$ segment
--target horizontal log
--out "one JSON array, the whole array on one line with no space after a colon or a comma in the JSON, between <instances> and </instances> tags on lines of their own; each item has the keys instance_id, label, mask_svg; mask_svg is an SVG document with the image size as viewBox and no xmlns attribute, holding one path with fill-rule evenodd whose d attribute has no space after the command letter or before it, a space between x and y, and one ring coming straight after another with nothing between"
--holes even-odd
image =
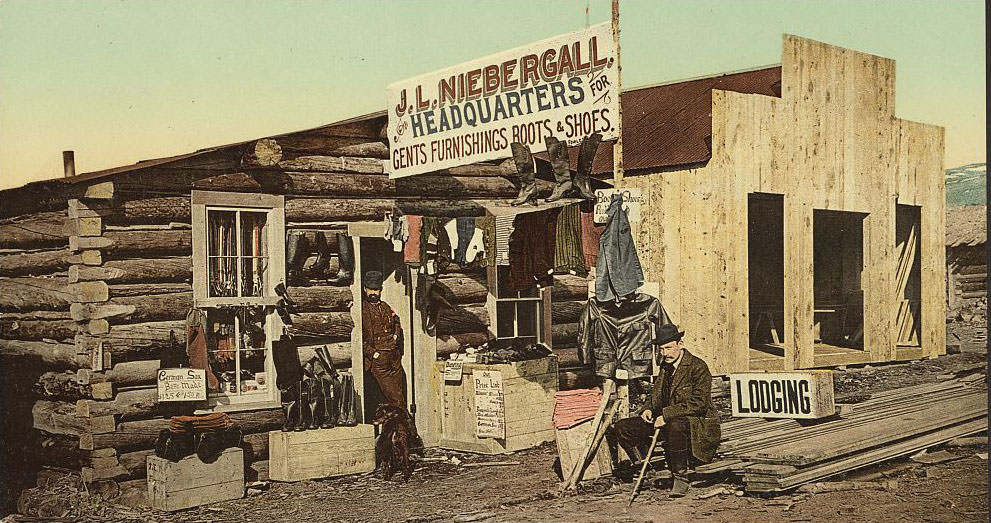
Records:
<instances>
[{"instance_id":1,"label":"horizontal log","mask_svg":"<svg viewBox=\"0 0 991 523\"><path fill-rule=\"evenodd\" d=\"M577 389L594 387L598 384L598 380L591 368L581 368L583 369L565 370L559 370L559 389L563 391Z\"/></svg>"},{"instance_id":2,"label":"horizontal log","mask_svg":"<svg viewBox=\"0 0 991 523\"><path fill-rule=\"evenodd\" d=\"M78 470L88 462L89 453L79 449L78 438L62 435L47 435L33 431L26 436L27 442L24 451L31 459L36 460L38 465L72 469Z\"/></svg>"},{"instance_id":3,"label":"horizontal log","mask_svg":"<svg viewBox=\"0 0 991 523\"><path fill-rule=\"evenodd\" d=\"M125 200L120 201L111 215L107 217L107 222L113 225L147 223L168 223L172 222L191 223L191 203L189 195L185 196L175 196Z\"/></svg>"},{"instance_id":4,"label":"horizontal log","mask_svg":"<svg viewBox=\"0 0 991 523\"><path fill-rule=\"evenodd\" d=\"M68 236L65 231L66 212L43 212L14 219L0 221L0 249L33 249L55 247L63 247L68 244Z\"/></svg>"},{"instance_id":5,"label":"horizontal log","mask_svg":"<svg viewBox=\"0 0 991 523\"><path fill-rule=\"evenodd\" d=\"M131 305L101 303L97 304L93 303L73 303L70 307L71 318L76 321L103 319L119 316L127 316L135 313L135 307Z\"/></svg>"},{"instance_id":6,"label":"horizontal log","mask_svg":"<svg viewBox=\"0 0 991 523\"><path fill-rule=\"evenodd\" d=\"M404 213L414 215L455 217L464 216L480 217L486 214L486 208L478 202L467 200L445 199L434 199L399 197L393 199L383 198L330 198L297 196L288 198L286 202L286 221L291 222L319 222L380 220L385 212L392 210L395 205Z\"/></svg>"},{"instance_id":7,"label":"horizontal log","mask_svg":"<svg viewBox=\"0 0 991 523\"><path fill-rule=\"evenodd\" d=\"M313 286L309 287L294 287L290 289L289 293L293 300L297 303L299 311L304 312L339 311L349 311L353 300L351 289L347 287L323 286Z\"/></svg>"},{"instance_id":8,"label":"horizontal log","mask_svg":"<svg viewBox=\"0 0 991 523\"><path fill-rule=\"evenodd\" d=\"M554 275L554 283L552 287L552 300L561 302L570 301L587 301L588 297L588 283L585 278L568 274Z\"/></svg>"},{"instance_id":9,"label":"horizontal log","mask_svg":"<svg viewBox=\"0 0 991 523\"><path fill-rule=\"evenodd\" d=\"M160 430L169 428L169 419L148 419L150 420L128 421L119 423L115 432L103 434L90 434L81 439L81 445L92 446L92 448L115 448L120 452L152 448ZM283 422L283 414L281 409L272 409L268 410L233 412L229 416L238 426L244 434L252 434L281 429Z\"/></svg>"},{"instance_id":10,"label":"horizontal log","mask_svg":"<svg viewBox=\"0 0 991 523\"><path fill-rule=\"evenodd\" d=\"M160 367L160 362L157 358L152 360L140 360L115 363L112 368L106 371L103 375L104 380L110 382L119 387L126 386L144 385L155 383L157 378L157 372ZM181 348L184 344L184 339L181 333L177 333L179 336L179 341Z\"/></svg>"},{"instance_id":11,"label":"horizontal log","mask_svg":"<svg viewBox=\"0 0 991 523\"><path fill-rule=\"evenodd\" d=\"M439 276L435 287L444 298L452 303L484 303L488 296L485 273L466 274L462 273L450 273Z\"/></svg>"},{"instance_id":12,"label":"horizontal log","mask_svg":"<svg viewBox=\"0 0 991 523\"><path fill-rule=\"evenodd\" d=\"M323 313L301 313L292 317L294 324L289 327L289 332L295 336L316 338L338 341L350 340L351 334L354 327L354 322L349 312L327 312Z\"/></svg>"},{"instance_id":13,"label":"horizontal log","mask_svg":"<svg viewBox=\"0 0 991 523\"><path fill-rule=\"evenodd\" d=\"M122 468L126 471L123 475L113 478L119 481L132 480L147 477L147 457L155 454L154 449L144 449L120 454L118 460Z\"/></svg>"},{"instance_id":14,"label":"horizontal log","mask_svg":"<svg viewBox=\"0 0 991 523\"><path fill-rule=\"evenodd\" d=\"M120 392L110 401L99 401L84 399L78 400L76 414L81 417L95 417L111 415L120 415L122 420L145 418L158 414L157 391L156 386L147 388Z\"/></svg>"},{"instance_id":15,"label":"horizontal log","mask_svg":"<svg viewBox=\"0 0 991 523\"><path fill-rule=\"evenodd\" d=\"M123 297L138 297L167 294L188 293L192 293L192 286L188 283L174 282L176 283L153 283L131 284L120 284L110 285L110 293L111 299Z\"/></svg>"},{"instance_id":16,"label":"horizontal log","mask_svg":"<svg viewBox=\"0 0 991 523\"><path fill-rule=\"evenodd\" d=\"M567 301L560 302L552 302L552 320L553 324L577 323L587 302Z\"/></svg>"},{"instance_id":17,"label":"horizontal log","mask_svg":"<svg viewBox=\"0 0 991 523\"><path fill-rule=\"evenodd\" d=\"M438 358L442 358L468 347L478 347L489 341L489 333L482 331L480 332L472 332L449 335L438 335L436 339L436 351Z\"/></svg>"},{"instance_id":18,"label":"horizontal log","mask_svg":"<svg viewBox=\"0 0 991 523\"><path fill-rule=\"evenodd\" d=\"M369 174L384 174L385 163L382 159L339 156L300 156L295 158L281 161L277 164L278 169L285 171L308 172L323 172Z\"/></svg>"},{"instance_id":19,"label":"horizontal log","mask_svg":"<svg viewBox=\"0 0 991 523\"><path fill-rule=\"evenodd\" d=\"M9 312L3 313L3 317L8 319L29 320L60 320L71 319L71 314L67 311L49 311L39 310L41 311L19 312Z\"/></svg>"},{"instance_id":20,"label":"horizontal log","mask_svg":"<svg viewBox=\"0 0 991 523\"><path fill-rule=\"evenodd\" d=\"M59 341L71 340L77 333L78 327L75 321L69 320L25 320L9 319L5 317L0 317L0 337L10 340L33 340L40 341L48 339Z\"/></svg>"},{"instance_id":21,"label":"horizontal log","mask_svg":"<svg viewBox=\"0 0 991 523\"><path fill-rule=\"evenodd\" d=\"M552 351L558 358L558 364L559 368L564 369L578 367L582 367L578 359L577 348L566 348L562 349L556 348Z\"/></svg>"},{"instance_id":22,"label":"horizontal log","mask_svg":"<svg viewBox=\"0 0 991 523\"><path fill-rule=\"evenodd\" d=\"M381 141L371 141L371 142L342 146L331 151L330 154L337 156L363 157L367 158L390 159L390 152L388 146Z\"/></svg>"},{"instance_id":23,"label":"horizontal log","mask_svg":"<svg viewBox=\"0 0 991 523\"><path fill-rule=\"evenodd\" d=\"M76 436L91 429L89 419L77 417L74 403L43 400L37 400L32 407L31 413L33 422L32 427L37 430L41 430L48 433Z\"/></svg>"},{"instance_id":24,"label":"horizontal log","mask_svg":"<svg viewBox=\"0 0 991 523\"><path fill-rule=\"evenodd\" d=\"M158 359L162 349L167 347L169 343L169 332L174 331L180 343L183 343L185 328L185 321L160 321L152 322L114 325L106 339L105 349L110 351L113 363L128 361Z\"/></svg>"},{"instance_id":25,"label":"horizontal log","mask_svg":"<svg viewBox=\"0 0 991 523\"><path fill-rule=\"evenodd\" d=\"M554 347L560 347L575 346L578 336L578 323L572 323L568 324L552 324L552 343Z\"/></svg>"},{"instance_id":26,"label":"horizontal log","mask_svg":"<svg viewBox=\"0 0 991 523\"><path fill-rule=\"evenodd\" d=\"M108 271L106 277L96 278L114 284L166 282L192 282L192 272L191 257L159 258L140 258L107 260L102 268Z\"/></svg>"},{"instance_id":27,"label":"horizontal log","mask_svg":"<svg viewBox=\"0 0 991 523\"><path fill-rule=\"evenodd\" d=\"M68 279L63 277L47 278L33 277L0 278L0 311L8 312L19 311L35 311L46 310L50 311L67 310L74 297L68 287Z\"/></svg>"},{"instance_id":28,"label":"horizontal log","mask_svg":"<svg viewBox=\"0 0 991 523\"><path fill-rule=\"evenodd\" d=\"M304 363L314 357L316 349L323 347L327 347L330 353L332 364L335 368L343 369L350 368L352 359L352 346L350 341L345 342L339 342L306 346L298 346L298 352L300 361Z\"/></svg>"},{"instance_id":29,"label":"horizontal log","mask_svg":"<svg viewBox=\"0 0 991 523\"><path fill-rule=\"evenodd\" d=\"M109 239L111 243L102 250L116 258L121 258L131 256L146 256L150 254L169 255L190 255L192 251L192 231L184 228L179 230L129 230L125 231L117 230L106 231L103 237Z\"/></svg>"},{"instance_id":30,"label":"horizontal log","mask_svg":"<svg viewBox=\"0 0 991 523\"><path fill-rule=\"evenodd\" d=\"M442 309L438 314L436 330L438 336L449 334L455 334L485 331L489 324L489 318L487 308L483 305L464 305L453 309Z\"/></svg>"},{"instance_id":31,"label":"horizontal log","mask_svg":"<svg viewBox=\"0 0 991 523\"><path fill-rule=\"evenodd\" d=\"M0 276L13 276L44 275L67 270L69 266L69 257L71 253L66 248L54 250L28 251L20 253L10 253L0 254Z\"/></svg>"},{"instance_id":32,"label":"horizontal log","mask_svg":"<svg viewBox=\"0 0 991 523\"><path fill-rule=\"evenodd\" d=\"M78 355L75 344L55 343L49 343L38 341L31 341L0 339L0 355L3 359L5 365L11 366L18 365L44 367L50 369L78 369L84 367L88 367L90 363L88 355Z\"/></svg>"},{"instance_id":33,"label":"horizontal log","mask_svg":"<svg viewBox=\"0 0 991 523\"><path fill-rule=\"evenodd\" d=\"M75 401L81 398L89 397L91 393L89 384L80 384L77 380L76 374L72 372L53 372L49 371L41 375L32 387L32 392L39 397L45 399L52 400Z\"/></svg>"},{"instance_id":34,"label":"horizontal log","mask_svg":"<svg viewBox=\"0 0 991 523\"><path fill-rule=\"evenodd\" d=\"M306 195L322 195L366 197L410 197L414 196L434 198L509 198L515 196L518 191L517 187L507 179L499 177L460 177L423 175L392 180L386 175L369 175L356 176L352 174L328 173L278 172L267 175L277 180L268 183L279 183L286 187L287 194Z\"/></svg>"},{"instance_id":35,"label":"horizontal log","mask_svg":"<svg viewBox=\"0 0 991 523\"><path fill-rule=\"evenodd\" d=\"M183 293L151 294L144 296L124 296L112 299L107 303L111 306L120 305L133 307L134 311L129 314L112 317L112 323L125 322L131 323L140 322L176 320L184 319L193 305L192 292L184 292Z\"/></svg>"}]
</instances>

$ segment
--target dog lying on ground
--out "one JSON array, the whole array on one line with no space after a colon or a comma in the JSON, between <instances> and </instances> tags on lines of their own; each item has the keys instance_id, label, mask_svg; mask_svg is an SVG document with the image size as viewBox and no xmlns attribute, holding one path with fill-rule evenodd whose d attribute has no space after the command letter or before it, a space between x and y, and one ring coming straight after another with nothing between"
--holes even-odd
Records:
<instances>
[{"instance_id":1,"label":"dog lying on ground","mask_svg":"<svg viewBox=\"0 0 991 523\"><path fill-rule=\"evenodd\" d=\"M382 468L385 479L390 480L396 472L402 472L404 482L410 479L412 468L409 457L410 451L422 454L422 441L418 435L410 413L405 408L391 405L382 405L377 408L372 423L379 426L381 431L376 442L376 469Z\"/></svg>"}]
</instances>

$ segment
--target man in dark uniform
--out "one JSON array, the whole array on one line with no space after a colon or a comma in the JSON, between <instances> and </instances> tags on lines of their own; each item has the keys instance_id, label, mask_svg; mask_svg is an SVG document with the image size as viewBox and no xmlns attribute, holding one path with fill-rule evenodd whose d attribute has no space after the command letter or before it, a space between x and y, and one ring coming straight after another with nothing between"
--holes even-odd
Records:
<instances>
[{"instance_id":1,"label":"man in dark uniform","mask_svg":"<svg viewBox=\"0 0 991 523\"><path fill-rule=\"evenodd\" d=\"M690 458L700 462L710 462L720 441L719 419L710 395L712 377L706 363L686 350L681 340L684 334L675 324L664 324L657 330L654 342L661 365L661 372L653 384L650 400L640 415L618 421L611 429L612 435L635 463L644 460L654 430L660 427L668 467L674 477L670 497L683 497L688 490L687 472Z\"/></svg>"},{"instance_id":2,"label":"man in dark uniform","mask_svg":"<svg viewBox=\"0 0 991 523\"><path fill-rule=\"evenodd\" d=\"M403 333L399 318L388 304L381 301L383 274L378 271L370 271L365 274L363 281L364 295L362 305L362 329L364 370L372 372L388 404L406 408L405 389L406 375L402 366L403 346Z\"/></svg>"}]
</instances>

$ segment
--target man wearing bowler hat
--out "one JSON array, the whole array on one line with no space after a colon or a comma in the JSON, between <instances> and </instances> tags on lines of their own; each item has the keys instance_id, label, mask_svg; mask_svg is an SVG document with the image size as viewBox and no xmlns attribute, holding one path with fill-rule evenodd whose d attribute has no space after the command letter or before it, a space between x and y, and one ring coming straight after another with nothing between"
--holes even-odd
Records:
<instances>
[{"instance_id":1,"label":"man wearing bowler hat","mask_svg":"<svg viewBox=\"0 0 991 523\"><path fill-rule=\"evenodd\" d=\"M384 397L389 404L406 408L405 389L405 373L402 366L403 344L403 333L399 318L390 306L381 300L383 274L378 271L367 271L362 282L364 292L362 307L363 362L365 371L370 371L378 383Z\"/></svg>"},{"instance_id":2,"label":"man wearing bowler hat","mask_svg":"<svg viewBox=\"0 0 991 523\"><path fill-rule=\"evenodd\" d=\"M618 421L611 429L612 436L635 463L645 459L654 429L660 428L667 464L673 478L670 497L683 497L690 487L686 476L690 460L710 462L720 441L719 419L710 395L712 377L706 363L686 350L681 340L685 333L671 323L660 326L655 335L654 343L661 370L652 387L651 397L639 415Z\"/></svg>"}]
</instances>

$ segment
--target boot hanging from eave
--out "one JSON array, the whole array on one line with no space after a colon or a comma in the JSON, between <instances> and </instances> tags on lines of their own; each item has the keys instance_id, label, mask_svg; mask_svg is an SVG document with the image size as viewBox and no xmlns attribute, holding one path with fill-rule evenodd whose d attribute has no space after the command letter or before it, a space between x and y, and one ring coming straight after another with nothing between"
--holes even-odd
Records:
<instances>
[{"instance_id":1,"label":"boot hanging from eave","mask_svg":"<svg viewBox=\"0 0 991 523\"><path fill-rule=\"evenodd\" d=\"M567 143L559 140L553 137L546 137L545 142L549 160L551 164L556 184L552 193L546 200L546 202L553 202L559 200L572 190L573 184L569 169L569 159Z\"/></svg>"},{"instance_id":2,"label":"boot hanging from eave","mask_svg":"<svg viewBox=\"0 0 991 523\"><path fill-rule=\"evenodd\" d=\"M537 195L537 187L535 181L535 176L536 172L534 160L529 147L520 143L514 142L510 144L515 165L520 177L520 191L518 197L510 203L513 206L517 206L527 203L536 203Z\"/></svg>"}]
</instances>

